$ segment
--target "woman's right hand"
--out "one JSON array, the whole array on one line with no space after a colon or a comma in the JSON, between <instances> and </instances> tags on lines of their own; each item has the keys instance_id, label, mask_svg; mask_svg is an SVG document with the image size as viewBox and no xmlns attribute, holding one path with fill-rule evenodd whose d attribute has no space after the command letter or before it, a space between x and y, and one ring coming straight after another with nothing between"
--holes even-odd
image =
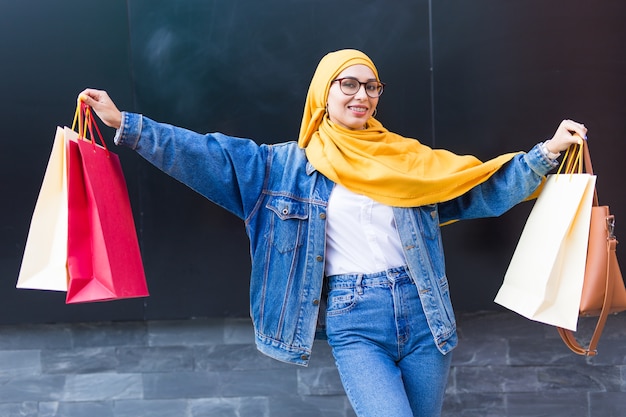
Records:
<instances>
[{"instance_id":1,"label":"woman's right hand","mask_svg":"<svg viewBox=\"0 0 626 417\"><path fill-rule=\"evenodd\" d=\"M110 98L106 91L91 89L86 89L78 95L78 100L83 102L92 108L105 125L116 129L120 128L122 120L122 115L114 103Z\"/></svg>"},{"instance_id":2,"label":"woman's right hand","mask_svg":"<svg viewBox=\"0 0 626 417\"><path fill-rule=\"evenodd\" d=\"M583 124L570 120L563 120L560 124L553 137L549 140L545 142L546 149L550 152L556 154L565 151L570 146L576 144L582 144L582 140L587 138L587 129Z\"/></svg>"}]
</instances>

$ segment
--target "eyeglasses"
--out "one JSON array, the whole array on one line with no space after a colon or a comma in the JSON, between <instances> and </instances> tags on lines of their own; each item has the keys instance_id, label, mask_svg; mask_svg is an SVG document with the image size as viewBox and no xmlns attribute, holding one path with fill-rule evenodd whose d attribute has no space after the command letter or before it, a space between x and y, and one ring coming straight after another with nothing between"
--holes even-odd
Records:
<instances>
[{"instance_id":1,"label":"eyeglasses","mask_svg":"<svg viewBox=\"0 0 626 417\"><path fill-rule=\"evenodd\" d=\"M354 78L339 78L332 81L335 82L339 82L340 90L346 95L352 96L357 94L360 89L362 85L365 86L365 91L367 95L371 98L376 98L382 95L385 84L381 82L375 81L360 82L360 81Z\"/></svg>"}]
</instances>

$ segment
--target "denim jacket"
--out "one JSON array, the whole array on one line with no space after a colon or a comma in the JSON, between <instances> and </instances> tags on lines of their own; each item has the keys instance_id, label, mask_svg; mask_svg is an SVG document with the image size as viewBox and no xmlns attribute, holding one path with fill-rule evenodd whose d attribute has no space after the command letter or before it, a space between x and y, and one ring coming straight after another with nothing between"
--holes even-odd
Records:
<instances>
[{"instance_id":1,"label":"denim jacket","mask_svg":"<svg viewBox=\"0 0 626 417\"><path fill-rule=\"evenodd\" d=\"M294 142L272 145L258 145L253 140L230 137L220 133L203 135L170 125L157 123L144 116L124 112L122 125L116 135L115 142L133 149L157 167L243 220L250 242L251 261L250 303L257 347L261 352L281 361L302 365L308 364L316 331L323 290L326 234L325 227L327 205L334 183L315 170L307 160L304 151ZM554 168L555 162L548 159L536 145L530 152L518 154L487 181L454 200L415 208L394 208L394 215L410 275L417 286L432 335L440 351L445 354L457 345L456 327L445 271L440 225L450 221L500 215L527 197L539 186L544 175Z\"/></svg>"}]
</instances>

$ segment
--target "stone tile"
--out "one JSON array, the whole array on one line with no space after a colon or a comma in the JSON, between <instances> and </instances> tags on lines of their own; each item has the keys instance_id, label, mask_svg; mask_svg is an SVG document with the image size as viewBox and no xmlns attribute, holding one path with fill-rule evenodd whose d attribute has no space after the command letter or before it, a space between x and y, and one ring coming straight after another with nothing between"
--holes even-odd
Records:
<instances>
[{"instance_id":1,"label":"stone tile","mask_svg":"<svg viewBox=\"0 0 626 417\"><path fill-rule=\"evenodd\" d=\"M116 417L113 410L113 404L110 402L56 402L54 403L44 403L40 404L39 417L83 417L87 416L92 417Z\"/></svg>"},{"instance_id":2,"label":"stone tile","mask_svg":"<svg viewBox=\"0 0 626 417\"><path fill-rule=\"evenodd\" d=\"M614 339L602 337L597 348L598 354L593 357L587 358L587 362L592 365L606 366L609 365L622 365L626 364L626 343L624 342L626 338L622 339Z\"/></svg>"},{"instance_id":3,"label":"stone tile","mask_svg":"<svg viewBox=\"0 0 626 417\"><path fill-rule=\"evenodd\" d=\"M94 347L90 348L64 349L62 350L56 349L46 349L41 352L41 364L42 372L50 374L78 374L116 371L118 365L118 361L115 355L115 347Z\"/></svg>"},{"instance_id":4,"label":"stone tile","mask_svg":"<svg viewBox=\"0 0 626 417\"><path fill-rule=\"evenodd\" d=\"M0 326L0 350L40 349L53 348L70 348L72 344L71 325L36 325L22 324L14 326Z\"/></svg>"},{"instance_id":5,"label":"stone tile","mask_svg":"<svg viewBox=\"0 0 626 417\"><path fill-rule=\"evenodd\" d=\"M265 397L247 397L243 398L215 398L192 400L189 401L189 417L204 417L208 416L231 417L270 417L269 408L269 399Z\"/></svg>"},{"instance_id":6,"label":"stone tile","mask_svg":"<svg viewBox=\"0 0 626 417\"><path fill-rule=\"evenodd\" d=\"M33 401L28 402L18 403L6 403L0 404L0 416L13 417L13 416L26 417L39 417L38 403Z\"/></svg>"},{"instance_id":7,"label":"stone tile","mask_svg":"<svg viewBox=\"0 0 626 417\"><path fill-rule=\"evenodd\" d=\"M8 403L38 401L56 401L61 397L65 384L65 376L57 375L36 375L32 376L5 378L0 378L0 403Z\"/></svg>"},{"instance_id":8,"label":"stone tile","mask_svg":"<svg viewBox=\"0 0 626 417\"><path fill-rule=\"evenodd\" d=\"M296 395L298 388L296 368L294 366L284 369L249 371L227 372L221 378L220 394L225 397L236 396L234 397L264 396Z\"/></svg>"},{"instance_id":9,"label":"stone tile","mask_svg":"<svg viewBox=\"0 0 626 417\"><path fill-rule=\"evenodd\" d=\"M461 338L457 347L452 353L452 366L474 366L497 365L506 365L508 362L509 346L508 341L504 339L486 338L482 339L470 338L469 339Z\"/></svg>"},{"instance_id":10,"label":"stone tile","mask_svg":"<svg viewBox=\"0 0 626 417\"><path fill-rule=\"evenodd\" d=\"M626 405L626 396L623 392L619 393L610 392L608 393L592 393L589 395L590 409L590 417L602 416L603 417L622 417L625 415Z\"/></svg>"},{"instance_id":11,"label":"stone tile","mask_svg":"<svg viewBox=\"0 0 626 417\"><path fill-rule=\"evenodd\" d=\"M83 323L75 324L71 329L75 347L110 347L147 345L147 327L145 323L141 322L117 322L115 323Z\"/></svg>"},{"instance_id":12,"label":"stone tile","mask_svg":"<svg viewBox=\"0 0 626 417\"><path fill-rule=\"evenodd\" d=\"M295 370L283 370L240 371L232 372L188 372L143 374L144 399L200 398L223 397L249 397L283 395L292 395L297 393L297 380Z\"/></svg>"},{"instance_id":13,"label":"stone tile","mask_svg":"<svg viewBox=\"0 0 626 417\"><path fill-rule=\"evenodd\" d=\"M102 373L98 374L68 375L61 399L65 401L99 401L125 399L139 399L143 398L143 392L142 379L140 374L127 374Z\"/></svg>"},{"instance_id":14,"label":"stone tile","mask_svg":"<svg viewBox=\"0 0 626 417\"><path fill-rule=\"evenodd\" d=\"M538 392L542 387L538 380L537 371L535 368L498 366L485 366L483 367L456 367L454 370L454 380L455 391L451 392L455 394L472 393L495 393L518 392Z\"/></svg>"},{"instance_id":15,"label":"stone tile","mask_svg":"<svg viewBox=\"0 0 626 417\"><path fill-rule=\"evenodd\" d=\"M143 398L149 400L166 399L220 397L222 391L220 386L222 382L222 378L224 374L217 372L171 372L167 373L150 373L142 375L144 395Z\"/></svg>"},{"instance_id":16,"label":"stone tile","mask_svg":"<svg viewBox=\"0 0 626 417\"><path fill-rule=\"evenodd\" d=\"M518 366L564 365L575 365L586 364L585 358L575 354L568 349L560 340L553 340L526 338L520 338L510 343L509 350L509 365Z\"/></svg>"},{"instance_id":17,"label":"stone tile","mask_svg":"<svg viewBox=\"0 0 626 417\"><path fill-rule=\"evenodd\" d=\"M612 367L554 367L550 366L542 367L515 367L488 366L484 367L455 367L454 377L455 391L449 391L453 393L538 392L548 391L565 392L588 392L619 391L621 387L621 375L619 370Z\"/></svg>"},{"instance_id":18,"label":"stone tile","mask_svg":"<svg viewBox=\"0 0 626 417\"><path fill-rule=\"evenodd\" d=\"M195 360L195 370L206 371L227 371L283 369L296 369L301 367L286 363L276 360L265 355L258 351L254 343L246 344L223 344L200 346L193 347ZM334 367L334 360L329 345L324 341L315 341L310 363L308 368L321 367Z\"/></svg>"},{"instance_id":19,"label":"stone tile","mask_svg":"<svg viewBox=\"0 0 626 417\"><path fill-rule=\"evenodd\" d=\"M352 408L348 400L344 395L341 396L316 396L312 397L306 396L290 396L270 397L270 417L357 417Z\"/></svg>"},{"instance_id":20,"label":"stone tile","mask_svg":"<svg viewBox=\"0 0 626 417\"><path fill-rule=\"evenodd\" d=\"M171 400L119 400L114 402L114 413L115 417L187 417L188 402L184 399L175 399Z\"/></svg>"},{"instance_id":21,"label":"stone tile","mask_svg":"<svg viewBox=\"0 0 626 417\"><path fill-rule=\"evenodd\" d=\"M587 399L587 395L582 395L574 393L558 394L551 392L547 393L537 393L531 394L523 393L507 395L507 404L506 417L527 417L531 416L562 417L607 417L603 414L595 414L589 415L589 408Z\"/></svg>"},{"instance_id":22,"label":"stone tile","mask_svg":"<svg viewBox=\"0 0 626 417\"><path fill-rule=\"evenodd\" d=\"M255 370L286 369L292 368L294 365L284 363L271 358L259 352L254 344L233 344L231 345L223 344L221 345L197 346L193 348L193 353L195 360L195 370L200 371L232 371Z\"/></svg>"},{"instance_id":23,"label":"stone tile","mask_svg":"<svg viewBox=\"0 0 626 417\"><path fill-rule=\"evenodd\" d=\"M452 366L450 370L447 383L446 390L445 392L446 396L451 395L458 393L458 390L456 384L456 367Z\"/></svg>"},{"instance_id":24,"label":"stone tile","mask_svg":"<svg viewBox=\"0 0 626 417\"><path fill-rule=\"evenodd\" d=\"M18 350L16 351L0 351L0 378L8 378L20 376L29 376L41 374L40 351L38 350Z\"/></svg>"},{"instance_id":25,"label":"stone tile","mask_svg":"<svg viewBox=\"0 0 626 417\"><path fill-rule=\"evenodd\" d=\"M448 394L445 398L442 413L442 417L502 417L506 416L506 405L505 394L500 393L486 394Z\"/></svg>"},{"instance_id":26,"label":"stone tile","mask_svg":"<svg viewBox=\"0 0 626 417\"><path fill-rule=\"evenodd\" d=\"M224 344L224 319L193 319L191 320L161 321L148 322L148 342L150 346L178 346L182 345L186 346Z\"/></svg>"},{"instance_id":27,"label":"stone tile","mask_svg":"<svg viewBox=\"0 0 626 417\"><path fill-rule=\"evenodd\" d=\"M253 325L251 319L226 319L224 325L224 343L229 344L255 344L255 338Z\"/></svg>"},{"instance_id":28,"label":"stone tile","mask_svg":"<svg viewBox=\"0 0 626 417\"><path fill-rule=\"evenodd\" d=\"M298 380L298 394L306 396L346 395L341 382L339 374L335 366L329 367L302 368L297 370Z\"/></svg>"},{"instance_id":29,"label":"stone tile","mask_svg":"<svg viewBox=\"0 0 626 417\"><path fill-rule=\"evenodd\" d=\"M52 402L44 402L39 402L38 412L37 416L46 417L54 417L58 416L59 408L60 403L56 401Z\"/></svg>"},{"instance_id":30,"label":"stone tile","mask_svg":"<svg viewBox=\"0 0 626 417\"><path fill-rule=\"evenodd\" d=\"M621 312L621 313L608 316L602 335L601 342L604 340L622 340L626 339L626 312ZM589 335L591 334L597 322L597 318L579 318L579 327Z\"/></svg>"},{"instance_id":31,"label":"stone tile","mask_svg":"<svg viewBox=\"0 0 626 417\"><path fill-rule=\"evenodd\" d=\"M567 392L619 392L622 387L622 376L619 368L613 367L594 367L586 365L580 366L558 367L549 366L536 368L537 372L538 381L543 390Z\"/></svg>"},{"instance_id":32,"label":"stone tile","mask_svg":"<svg viewBox=\"0 0 626 417\"><path fill-rule=\"evenodd\" d=\"M128 373L174 372L192 371L194 367L194 353L192 348L181 346L163 346L161 347L125 347L117 348L115 353L118 365L119 372Z\"/></svg>"}]
</instances>

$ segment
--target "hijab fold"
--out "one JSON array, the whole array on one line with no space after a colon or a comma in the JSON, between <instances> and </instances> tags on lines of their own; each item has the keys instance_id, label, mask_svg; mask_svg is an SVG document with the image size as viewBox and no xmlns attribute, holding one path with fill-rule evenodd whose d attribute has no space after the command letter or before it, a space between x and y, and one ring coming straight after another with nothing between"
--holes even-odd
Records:
<instances>
[{"instance_id":1,"label":"hijab fold","mask_svg":"<svg viewBox=\"0 0 626 417\"><path fill-rule=\"evenodd\" d=\"M308 159L314 168L333 181L356 193L365 195L383 204L401 207L411 207L447 201L459 196L485 181L504 164L514 157L516 153L505 154L483 163L472 155L457 155L446 150L434 149L422 144L417 140L390 132L376 119L370 117L364 130L351 130L335 124L327 117L326 104L331 82L345 69L353 65L362 64L368 66L378 79L378 73L372 61L360 51L348 49L330 53L321 59L314 75L307 95L298 143L305 151Z\"/></svg>"}]
</instances>

